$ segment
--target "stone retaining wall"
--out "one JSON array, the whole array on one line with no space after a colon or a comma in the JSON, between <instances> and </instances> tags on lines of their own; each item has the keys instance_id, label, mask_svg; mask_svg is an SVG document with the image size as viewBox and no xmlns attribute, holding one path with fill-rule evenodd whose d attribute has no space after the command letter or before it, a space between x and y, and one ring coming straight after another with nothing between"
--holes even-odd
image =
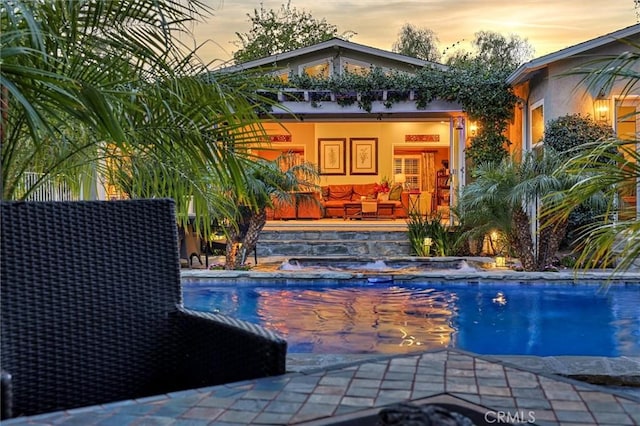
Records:
<instances>
[{"instance_id":1,"label":"stone retaining wall","mask_svg":"<svg viewBox=\"0 0 640 426\"><path fill-rule=\"evenodd\" d=\"M406 231L390 231L338 230L334 231L328 230L268 230L261 233L257 246L259 256L320 256L324 255L337 256L366 256L373 257L406 256L411 255L411 249Z\"/></svg>"}]
</instances>

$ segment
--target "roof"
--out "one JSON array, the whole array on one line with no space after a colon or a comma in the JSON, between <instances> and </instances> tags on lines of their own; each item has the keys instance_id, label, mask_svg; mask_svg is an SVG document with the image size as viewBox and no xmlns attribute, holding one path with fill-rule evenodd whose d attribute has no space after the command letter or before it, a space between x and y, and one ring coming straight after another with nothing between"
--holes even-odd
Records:
<instances>
[{"instance_id":1,"label":"roof","mask_svg":"<svg viewBox=\"0 0 640 426\"><path fill-rule=\"evenodd\" d=\"M445 67L444 65L392 52L336 38L331 39L309 46L242 63L221 69L220 71L232 72L250 69L265 66L271 66L277 63L304 55L330 49L342 49L401 62L419 67L423 67L428 65L441 67Z\"/></svg>"},{"instance_id":2,"label":"roof","mask_svg":"<svg viewBox=\"0 0 640 426\"><path fill-rule=\"evenodd\" d=\"M640 24L636 24L613 32L566 48L535 59L522 65L517 69L507 78L506 83L512 85L521 83L530 79L535 72L546 67L550 64L591 50L621 39L627 38L640 33Z\"/></svg>"}]
</instances>

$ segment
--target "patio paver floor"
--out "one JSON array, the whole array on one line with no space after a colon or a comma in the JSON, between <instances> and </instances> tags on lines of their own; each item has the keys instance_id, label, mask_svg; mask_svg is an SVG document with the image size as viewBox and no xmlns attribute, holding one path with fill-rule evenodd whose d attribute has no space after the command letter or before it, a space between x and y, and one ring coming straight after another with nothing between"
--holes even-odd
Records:
<instances>
[{"instance_id":1,"label":"patio paver floor","mask_svg":"<svg viewBox=\"0 0 640 426\"><path fill-rule=\"evenodd\" d=\"M535 419L537 425L640 425L640 397L528 369L503 361L455 350L442 350L405 355L364 359L351 363L289 373L285 375L179 392L131 401L126 401L4 421L3 425L171 425L293 424L320 420L373 408L380 408L394 402L423 399L444 393L471 403L486 407L488 411L503 411L513 416L525 414L527 420Z\"/></svg>"}]
</instances>

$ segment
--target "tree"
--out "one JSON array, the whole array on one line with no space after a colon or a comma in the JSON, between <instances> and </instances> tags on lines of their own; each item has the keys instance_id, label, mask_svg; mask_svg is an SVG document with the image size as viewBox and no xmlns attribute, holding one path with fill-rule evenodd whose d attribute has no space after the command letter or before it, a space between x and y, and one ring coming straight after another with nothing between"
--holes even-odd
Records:
<instances>
[{"instance_id":1,"label":"tree","mask_svg":"<svg viewBox=\"0 0 640 426\"><path fill-rule=\"evenodd\" d=\"M534 203L539 203L539 212L544 212L555 207L564 198L559 196L547 197L544 202L539 202L542 197L569 188L579 179L578 175L569 175L553 174L565 160L552 149L545 149L540 157L536 152L528 152L520 162L519 155L515 154L499 163L485 163L477 167L474 172L474 181L463 188L456 211L462 216L461 220L466 226L474 228L475 232L481 231L479 235L483 235L491 229L498 229L505 238L510 248L520 260L525 271L541 271L549 267L558 251L559 245L566 231L567 221L565 217L541 228L535 240L532 235L530 224L536 222L536 217L531 217L528 207Z\"/></svg>"},{"instance_id":2,"label":"tree","mask_svg":"<svg viewBox=\"0 0 640 426\"><path fill-rule=\"evenodd\" d=\"M402 28L398 36L398 40L394 44L392 50L394 52L428 61L439 62L442 56L438 48L438 44L439 40L436 34L430 29L425 28L421 29L416 27L411 24L407 23Z\"/></svg>"},{"instance_id":3,"label":"tree","mask_svg":"<svg viewBox=\"0 0 640 426\"><path fill-rule=\"evenodd\" d=\"M314 202L319 202L309 194L294 194L295 191L309 191L318 187L315 182L318 177L317 167L311 163L302 163L294 166L285 171L280 170L281 159L285 158L281 156L272 161L258 160L248 165L246 185L250 193L254 195L256 202L252 204L241 203L236 216L225 229L227 240L225 263L225 269L238 269L243 266L246 255L255 249L260 233L266 222L267 216L266 209L275 203ZM236 200L233 188L228 188L224 193L232 200ZM294 200L296 196L310 198Z\"/></svg>"},{"instance_id":4,"label":"tree","mask_svg":"<svg viewBox=\"0 0 640 426\"><path fill-rule=\"evenodd\" d=\"M348 39L353 33L339 33L336 26L328 23L325 19L316 19L308 12L296 10L288 0L287 5L283 4L278 11L272 9L266 10L262 1L259 10L254 8L253 15L246 14L251 24L251 29L246 33L235 32L239 40L235 44L241 48L233 54L236 63L241 63L308 46L337 37Z\"/></svg>"},{"instance_id":5,"label":"tree","mask_svg":"<svg viewBox=\"0 0 640 426\"><path fill-rule=\"evenodd\" d=\"M447 64L454 66L463 67L472 66L478 64L488 71L496 71L508 75L520 65L533 58L534 53L534 49L527 39L522 39L520 36L513 34L507 37L499 33L491 31L480 31L476 33L472 45L475 51L469 52L462 50L455 51L447 60Z\"/></svg>"},{"instance_id":6,"label":"tree","mask_svg":"<svg viewBox=\"0 0 640 426\"><path fill-rule=\"evenodd\" d=\"M640 156L636 147L637 141L621 141L614 139L593 142L586 145L573 157L568 160L557 170L555 174L575 175L579 173L584 177L571 188L562 193L562 202L541 217L546 225L561 220L568 220L572 211L571 206L581 205L590 198L597 197L604 200L600 209L602 213L592 218L590 222L578 230L579 234L575 241L575 245L579 254L576 263L578 267L591 268L615 266L619 271L629 268L640 256L640 222L636 215L635 209L619 205L619 196L621 191L630 186L635 189L635 183L640 175Z\"/></svg>"},{"instance_id":7,"label":"tree","mask_svg":"<svg viewBox=\"0 0 640 426\"><path fill-rule=\"evenodd\" d=\"M196 52L183 52L183 46L173 35L178 32L187 33L190 23L209 11L197 0L186 5L180 0L158 0L43 2L2 0L1 60L2 112L1 132L2 194L6 199L26 198L30 189L21 184L26 171L40 174L40 182L61 177L71 181L95 182L97 176L119 171L121 188L133 197L170 197L176 199L179 216L186 221L189 201L192 197L198 214L209 217L215 211L233 215L235 205L209 189L211 179L236 186L239 199L250 205L253 195L243 190L245 145L262 135L254 105L257 80L235 76L206 77L206 66L197 61Z\"/></svg>"}]
</instances>

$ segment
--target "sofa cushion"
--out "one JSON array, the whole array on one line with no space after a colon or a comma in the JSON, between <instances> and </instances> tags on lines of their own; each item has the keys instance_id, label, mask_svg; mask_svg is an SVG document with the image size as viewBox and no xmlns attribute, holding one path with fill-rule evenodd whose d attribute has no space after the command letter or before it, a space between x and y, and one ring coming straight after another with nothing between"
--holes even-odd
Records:
<instances>
[{"instance_id":1,"label":"sofa cushion","mask_svg":"<svg viewBox=\"0 0 640 426\"><path fill-rule=\"evenodd\" d=\"M403 191L402 185L398 184L393 186L389 192L389 195L388 200L391 201L400 201L401 199L402 189Z\"/></svg>"},{"instance_id":2,"label":"sofa cushion","mask_svg":"<svg viewBox=\"0 0 640 426\"><path fill-rule=\"evenodd\" d=\"M350 201L353 192L352 185L329 185L329 195L326 201L339 200L343 200Z\"/></svg>"},{"instance_id":3,"label":"sofa cushion","mask_svg":"<svg viewBox=\"0 0 640 426\"><path fill-rule=\"evenodd\" d=\"M354 184L353 189L352 200L359 201L361 197L365 197L368 199L375 199L377 194L375 189L376 185L374 182L370 184Z\"/></svg>"}]
</instances>

